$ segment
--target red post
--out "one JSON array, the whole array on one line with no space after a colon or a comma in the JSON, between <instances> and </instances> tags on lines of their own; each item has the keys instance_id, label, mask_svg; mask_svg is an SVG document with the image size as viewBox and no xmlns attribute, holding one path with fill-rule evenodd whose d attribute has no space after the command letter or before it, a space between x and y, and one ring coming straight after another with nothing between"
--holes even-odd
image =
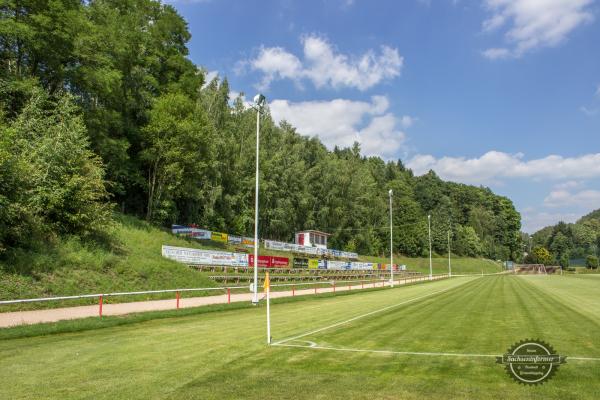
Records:
<instances>
[{"instance_id":1,"label":"red post","mask_svg":"<svg viewBox=\"0 0 600 400\"><path fill-rule=\"evenodd\" d=\"M317 287L315 284L314 291L316 295L317 293Z\"/></svg>"},{"instance_id":2,"label":"red post","mask_svg":"<svg viewBox=\"0 0 600 400\"><path fill-rule=\"evenodd\" d=\"M231 302L231 295L230 288L227 288L228 304L232 303Z\"/></svg>"},{"instance_id":3,"label":"red post","mask_svg":"<svg viewBox=\"0 0 600 400\"><path fill-rule=\"evenodd\" d=\"M364 289L364 281L361 281L361 289Z\"/></svg>"},{"instance_id":4,"label":"red post","mask_svg":"<svg viewBox=\"0 0 600 400\"><path fill-rule=\"evenodd\" d=\"M101 294L99 297L99 317L102 317L103 299L103 297Z\"/></svg>"},{"instance_id":5,"label":"red post","mask_svg":"<svg viewBox=\"0 0 600 400\"><path fill-rule=\"evenodd\" d=\"M292 296L295 296L295 286L292 286Z\"/></svg>"},{"instance_id":6,"label":"red post","mask_svg":"<svg viewBox=\"0 0 600 400\"><path fill-rule=\"evenodd\" d=\"M180 307L180 293L178 290L176 293L176 308L179 309Z\"/></svg>"},{"instance_id":7,"label":"red post","mask_svg":"<svg viewBox=\"0 0 600 400\"><path fill-rule=\"evenodd\" d=\"M333 283L333 293L335 293L336 289L335 280Z\"/></svg>"}]
</instances>

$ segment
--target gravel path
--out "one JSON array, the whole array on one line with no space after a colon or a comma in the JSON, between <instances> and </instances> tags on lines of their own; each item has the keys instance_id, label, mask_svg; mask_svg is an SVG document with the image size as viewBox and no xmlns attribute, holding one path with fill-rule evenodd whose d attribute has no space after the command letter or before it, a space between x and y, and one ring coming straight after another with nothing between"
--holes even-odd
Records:
<instances>
[{"instance_id":1,"label":"gravel path","mask_svg":"<svg viewBox=\"0 0 600 400\"><path fill-rule=\"evenodd\" d=\"M38 310L15 312L0 313L0 328L29 324L45 323L57 321L99 316L99 305L83 306ZM141 312L176 309L176 299L146 301L111 304L104 304L102 308L102 316L109 316L122 315ZM228 302L228 295L222 295L186 298L181 298L179 306L183 308L195 307L214 304L223 304ZM315 295L315 288L290 291L276 291L271 293L272 298L307 295ZM342 286L323 288L318 288L317 293L323 293L336 291L361 290L364 285L357 285L349 286ZM231 302L252 301L252 293L243 293L241 294L231 294ZM410 283L418 279L423 280L427 277L422 277L415 279L394 281L396 285ZM389 286L389 282L378 281L376 287ZM373 288L373 283L365 284L364 288Z\"/></svg>"}]
</instances>

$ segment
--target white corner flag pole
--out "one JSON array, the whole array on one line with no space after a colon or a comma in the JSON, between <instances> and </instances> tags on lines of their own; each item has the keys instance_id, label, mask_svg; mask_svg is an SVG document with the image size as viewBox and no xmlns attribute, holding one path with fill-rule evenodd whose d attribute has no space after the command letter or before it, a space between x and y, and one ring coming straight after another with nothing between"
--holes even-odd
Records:
<instances>
[{"instance_id":1,"label":"white corner flag pole","mask_svg":"<svg viewBox=\"0 0 600 400\"><path fill-rule=\"evenodd\" d=\"M270 283L269 274L267 271L266 282L266 302L267 324L267 344L270 345L271 343L271 335L270 314Z\"/></svg>"}]
</instances>

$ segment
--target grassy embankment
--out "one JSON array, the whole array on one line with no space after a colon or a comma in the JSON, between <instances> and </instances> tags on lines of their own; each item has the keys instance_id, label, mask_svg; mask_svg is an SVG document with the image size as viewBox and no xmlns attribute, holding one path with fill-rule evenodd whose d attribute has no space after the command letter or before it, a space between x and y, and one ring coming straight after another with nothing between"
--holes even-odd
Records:
<instances>
[{"instance_id":1,"label":"grassy embankment","mask_svg":"<svg viewBox=\"0 0 600 400\"><path fill-rule=\"evenodd\" d=\"M78 239L57 239L52 243L41 245L35 250L19 254L16 263L0 263L0 299L10 299L130 291L192 287L213 287L218 285L207 277L212 274L199 272L178 263L163 258L160 253L161 245L166 244L175 246L236 251L236 247L210 241L204 242L179 238L130 216L116 215L116 224L111 243L101 245L85 243ZM458 258L453 261L453 272L460 273L496 272L502 270L498 264L488 260ZM94 299L53 303L34 303L16 306L0 307L0 311L52 307L94 303ZM397 257L397 262L406 264L410 270L428 273L428 260ZM160 295L145 295L122 298L106 298L107 302L134 301L161 298L172 298L173 294ZM447 260L443 258L434 258L434 274L447 272ZM290 253L261 249L261 254L290 257ZM387 258L361 257L361 261L388 262ZM184 296L199 296L200 292L182 294Z\"/></svg>"}]
</instances>

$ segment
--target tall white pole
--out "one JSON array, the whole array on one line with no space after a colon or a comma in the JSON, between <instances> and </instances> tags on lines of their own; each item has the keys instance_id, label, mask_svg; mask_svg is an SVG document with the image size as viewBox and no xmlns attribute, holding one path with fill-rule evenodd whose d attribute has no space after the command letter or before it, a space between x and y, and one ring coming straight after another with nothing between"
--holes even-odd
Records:
<instances>
[{"instance_id":1,"label":"tall white pole","mask_svg":"<svg viewBox=\"0 0 600 400\"><path fill-rule=\"evenodd\" d=\"M266 291L266 301L267 323L267 344L271 345L271 333L270 312L270 283L267 287Z\"/></svg>"},{"instance_id":2,"label":"tall white pole","mask_svg":"<svg viewBox=\"0 0 600 400\"><path fill-rule=\"evenodd\" d=\"M258 237L258 226L259 204L259 154L260 132L260 104L257 109L257 120L256 143L256 157L255 180L255 209L254 232L254 287L252 303L256 305L258 302L258 249L259 244Z\"/></svg>"},{"instance_id":3,"label":"tall white pole","mask_svg":"<svg viewBox=\"0 0 600 400\"><path fill-rule=\"evenodd\" d=\"M450 236L451 234L449 229L448 234L448 259L449 277L453 276L452 275L451 264L451 253L450 240Z\"/></svg>"},{"instance_id":4,"label":"tall white pole","mask_svg":"<svg viewBox=\"0 0 600 400\"><path fill-rule=\"evenodd\" d=\"M431 232L431 215L428 215L428 221L429 241L429 264L430 270L429 279L432 280L432 251Z\"/></svg>"},{"instance_id":5,"label":"tall white pole","mask_svg":"<svg viewBox=\"0 0 600 400\"><path fill-rule=\"evenodd\" d=\"M390 218L390 258L391 280L391 286L393 289L394 285L394 274L393 253L393 228L392 207L392 198L393 192L390 188L389 192L389 196Z\"/></svg>"}]
</instances>

